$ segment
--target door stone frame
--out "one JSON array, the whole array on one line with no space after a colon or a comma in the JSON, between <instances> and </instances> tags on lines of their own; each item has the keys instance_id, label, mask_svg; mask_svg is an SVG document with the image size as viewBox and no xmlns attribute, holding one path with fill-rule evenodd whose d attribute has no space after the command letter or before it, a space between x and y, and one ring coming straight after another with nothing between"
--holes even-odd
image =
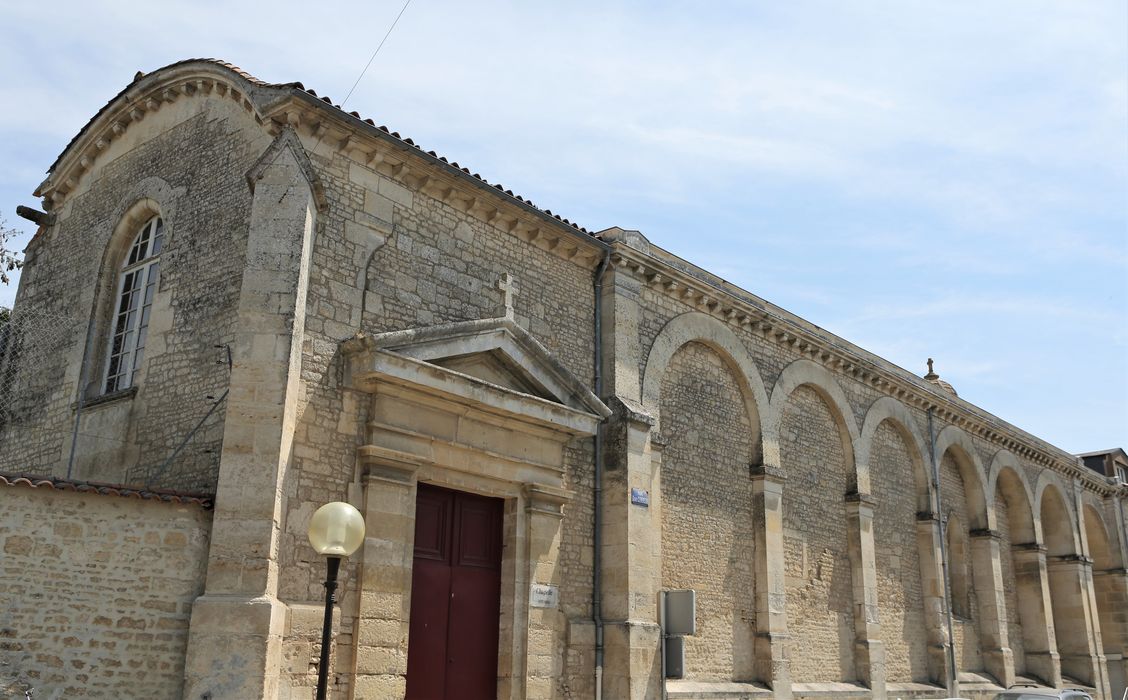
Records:
<instances>
[{"instance_id":1,"label":"door stone frame","mask_svg":"<svg viewBox=\"0 0 1128 700\"><path fill-rule=\"evenodd\" d=\"M498 697L514 700L549 696L560 672L568 623L561 609L530 606L531 585L560 587L561 575L557 562L565 507L574 495L564 487L565 447L574 440L590 437L609 410L591 394L575 398L574 391L557 402L490 383L405 354L401 354L360 338L345 342L346 378L351 386L371 394L367 436L358 450L367 533L360 559L358 607L354 632L356 667L355 697L403 697L406 681L417 488L420 482L504 500L498 667ZM535 377L544 367L522 367ZM560 364L553 362L552 371L560 373Z\"/></svg>"}]
</instances>

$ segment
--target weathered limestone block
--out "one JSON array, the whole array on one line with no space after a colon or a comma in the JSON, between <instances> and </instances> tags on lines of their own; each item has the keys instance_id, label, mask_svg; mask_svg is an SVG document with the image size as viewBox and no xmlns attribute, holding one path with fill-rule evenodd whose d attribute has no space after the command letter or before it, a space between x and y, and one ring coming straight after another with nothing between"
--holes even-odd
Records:
<instances>
[{"instance_id":1,"label":"weathered limestone block","mask_svg":"<svg viewBox=\"0 0 1128 700\"><path fill-rule=\"evenodd\" d=\"M846 503L851 571L853 578L855 642L855 661L858 679L872 690L874 698L883 699L885 695L885 669L877 600L876 562L874 551L873 510L875 503L869 495L855 492L846 496Z\"/></svg>"},{"instance_id":2,"label":"weathered limestone block","mask_svg":"<svg viewBox=\"0 0 1128 700\"><path fill-rule=\"evenodd\" d=\"M368 448L360 457L365 464L364 490L365 542L361 551L361 588L355 635L357 647L355 688L358 697L371 697L362 693L378 687L387 690L398 688L401 695L406 687L408 634L410 625L412 565L414 550L416 493L417 485L415 473L420 463L405 455L394 455L391 451Z\"/></svg>"},{"instance_id":3,"label":"weathered limestone block","mask_svg":"<svg viewBox=\"0 0 1128 700\"><path fill-rule=\"evenodd\" d=\"M281 641L285 625L285 606L277 600L279 526L284 505L280 488L290 459L295 422L310 259L310 245L317 206L317 182L304 151L293 132L284 131L247 175L254 191L245 270L239 300L240 328L233 343L229 402L206 591L194 604L184 690L187 696L277 697L282 668Z\"/></svg>"},{"instance_id":4,"label":"weathered limestone block","mask_svg":"<svg viewBox=\"0 0 1128 700\"><path fill-rule=\"evenodd\" d=\"M603 608L605 659L603 677L604 693L610 697L639 698L654 697L660 678L659 637L657 615L661 537L660 517L661 502L655 502L654 496L660 497L660 482L655 470L655 448L651 441L652 417L632 403L615 397L611 402L615 415L608 427L603 490ZM631 502L632 489L652 496L648 506Z\"/></svg>"},{"instance_id":5,"label":"weathered limestone block","mask_svg":"<svg viewBox=\"0 0 1128 700\"><path fill-rule=\"evenodd\" d=\"M191 603L202 590L212 514L199 505L109 495L54 490L50 487L9 486L0 482L0 586L4 602L0 614L0 697L21 699L27 690L33 697L137 697L138 687L151 697L180 698Z\"/></svg>"},{"instance_id":6,"label":"weathered limestone block","mask_svg":"<svg viewBox=\"0 0 1128 700\"><path fill-rule=\"evenodd\" d=\"M999 550L999 537L997 531L981 529L969 532L972 566L972 574L976 595L979 602L979 637L985 668L1004 688L1014 684L1014 659L1008 641L1002 575Z\"/></svg>"}]
</instances>

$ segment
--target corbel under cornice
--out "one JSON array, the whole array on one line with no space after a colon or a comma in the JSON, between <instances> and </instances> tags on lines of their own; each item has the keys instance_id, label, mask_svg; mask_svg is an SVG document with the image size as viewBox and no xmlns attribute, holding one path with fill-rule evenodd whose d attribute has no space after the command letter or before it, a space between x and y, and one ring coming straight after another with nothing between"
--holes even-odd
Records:
<instances>
[{"instance_id":1,"label":"corbel under cornice","mask_svg":"<svg viewBox=\"0 0 1128 700\"><path fill-rule=\"evenodd\" d=\"M78 186L82 179L114 141L122 138L131 127L164 107L183 98L199 95L212 95L235 101L260 125L265 123L258 107L256 93L279 89L264 85L257 86L227 68L210 63L192 63L155 72L136 81L106 105L65 149L51 169L48 176L32 194L42 198L45 211L57 209Z\"/></svg>"},{"instance_id":2,"label":"corbel under cornice","mask_svg":"<svg viewBox=\"0 0 1128 700\"><path fill-rule=\"evenodd\" d=\"M416 147L413 142L321 100L293 84L275 85L252 81L230 67L216 62L193 60L167 67L138 78L102 108L66 147L34 194L43 198L43 208L48 212L61 206L112 143L152 113L187 96L204 95L219 96L239 103L252 119L276 138L286 126L317 145L309 154L314 161L325 149L393 180L412 191L420 192L554 255L593 270L602 259L607 247L603 241L547 210L540 209L511 192L486 182L469 170Z\"/></svg>"},{"instance_id":3,"label":"corbel under cornice","mask_svg":"<svg viewBox=\"0 0 1128 700\"><path fill-rule=\"evenodd\" d=\"M442 159L432 152L426 152L355 115L344 113L301 90L291 89L286 99L275 100L264 109L265 126L276 135L287 125L314 144L309 153L314 161L335 153L360 166L391 179L411 191L423 194L565 260L592 269L601 261L607 246L604 242L480 179L474 174Z\"/></svg>"},{"instance_id":4,"label":"corbel under cornice","mask_svg":"<svg viewBox=\"0 0 1128 700\"><path fill-rule=\"evenodd\" d=\"M1080 460L960 399L934 387L930 383L747 292L727 283L652 245L647 246L612 240L611 267L649 288L731 325L757 335L797 355L820 363L836 374L848 376L920 410L932 409L938 418L1040 465L1079 479L1086 489L1104 495L1111 495L1116 490L1084 467Z\"/></svg>"}]
</instances>

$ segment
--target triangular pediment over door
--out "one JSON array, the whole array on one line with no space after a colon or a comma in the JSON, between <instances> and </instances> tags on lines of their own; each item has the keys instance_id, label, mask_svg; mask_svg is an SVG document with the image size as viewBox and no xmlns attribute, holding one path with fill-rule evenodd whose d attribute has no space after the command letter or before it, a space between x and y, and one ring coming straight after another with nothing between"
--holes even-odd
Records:
<instances>
[{"instance_id":1,"label":"triangular pediment over door","mask_svg":"<svg viewBox=\"0 0 1128 700\"><path fill-rule=\"evenodd\" d=\"M509 316L376 334L359 333L342 344L346 387L369 395L363 422L365 435L357 451L369 537L376 545L363 549L362 591L380 591L381 596L360 595L359 617L395 621L393 625L375 625L371 645L398 650L407 663L408 684L434 678L425 671L433 661L447 668L449 645L439 654L423 640L447 640L467 609L498 616L495 630L490 620L479 620L473 649L490 651L495 639L500 664L496 697L524 698L522 679L529 666L556 655L565 630L547 627L542 618L560 624L564 617L531 615L531 590L559 590L564 572L557 564L563 522L576 495L567 476L586 471L594 452L568 447L588 440L612 411L542 345ZM441 582L467 541L484 553L490 540L498 545L498 591L491 589L486 598L500 602L497 614L478 604L451 603L469 599L465 591L457 596ZM368 603L382 599L390 581L411 593L411 613L404 617L399 607ZM370 656L358 654L357 674L386 674L386 665L369 664ZM479 528L469 531L458 513L478 518ZM433 542L457 543L441 559ZM432 638L419 634L420 625L444 631ZM479 668L498 667L498 662L478 659ZM404 641L403 629L412 629L413 647ZM477 533L468 540L455 539L468 532ZM443 616L419 620L440 610ZM494 697L491 686L481 696Z\"/></svg>"},{"instance_id":2,"label":"triangular pediment over door","mask_svg":"<svg viewBox=\"0 0 1128 700\"><path fill-rule=\"evenodd\" d=\"M507 414L524 421L546 422L575 436L591 435L600 421L610 415L611 410L538 341L509 317L454 323L371 335L359 334L342 345L347 358L347 383L354 388L373 392L380 383L404 385L411 384L459 402L471 402L486 411Z\"/></svg>"}]
</instances>

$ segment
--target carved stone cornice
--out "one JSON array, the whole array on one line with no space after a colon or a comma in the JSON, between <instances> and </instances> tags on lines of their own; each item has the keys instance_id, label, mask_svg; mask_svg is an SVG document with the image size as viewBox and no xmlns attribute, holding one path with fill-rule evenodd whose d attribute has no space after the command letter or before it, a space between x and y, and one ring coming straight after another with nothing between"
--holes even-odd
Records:
<instances>
[{"instance_id":1,"label":"carved stone cornice","mask_svg":"<svg viewBox=\"0 0 1128 700\"><path fill-rule=\"evenodd\" d=\"M293 89L286 97L272 104L264 113L267 128L276 133L286 126L293 128L316 149L311 155L323 157L328 153L340 154L356 164L395 181L410 191L419 192L550 253L593 270L602 259L607 247L602 241L568 221L533 205L518 195L486 182L478 175L429 151L423 151L412 142L382 128L354 113L347 113L301 90Z\"/></svg>"},{"instance_id":2,"label":"carved stone cornice","mask_svg":"<svg viewBox=\"0 0 1128 700\"><path fill-rule=\"evenodd\" d=\"M186 97L205 95L231 100L242 107L257 124L264 124L264 119L251 93L257 89L269 89L265 83L255 83L232 70L216 63L195 62L156 71L148 76L141 76L103 108L75 138L52 167L49 176L33 193L42 198L46 211L58 208L115 140L121 139L131 127L166 106Z\"/></svg>"},{"instance_id":3,"label":"carved stone cornice","mask_svg":"<svg viewBox=\"0 0 1128 700\"><path fill-rule=\"evenodd\" d=\"M754 481L763 480L779 484L786 482L786 475L782 468L773 465L763 464L754 464L749 467L750 478Z\"/></svg>"},{"instance_id":4,"label":"carved stone cornice","mask_svg":"<svg viewBox=\"0 0 1128 700\"><path fill-rule=\"evenodd\" d=\"M836 374L854 379L920 410L932 409L937 418L1035 463L1081 481L1086 489L1104 495L1115 493L1117 488L1086 468L1079 459L959 398L865 350L814 325L651 244L644 245L626 239L612 241L611 267L618 272L627 274L648 288L680 301L691 309L708 314L730 325L787 349L793 355L820 363Z\"/></svg>"},{"instance_id":5,"label":"carved stone cornice","mask_svg":"<svg viewBox=\"0 0 1128 700\"><path fill-rule=\"evenodd\" d=\"M1051 567L1078 566L1092 569L1093 561L1090 557L1078 554L1067 554L1065 555L1056 555L1047 557L1047 564Z\"/></svg>"},{"instance_id":6,"label":"carved stone cornice","mask_svg":"<svg viewBox=\"0 0 1128 700\"><path fill-rule=\"evenodd\" d=\"M419 456L376 445L363 445L358 448L358 457L362 467L362 473L365 480L374 480L407 483L414 481L416 470L429 462Z\"/></svg>"},{"instance_id":7,"label":"carved stone cornice","mask_svg":"<svg viewBox=\"0 0 1128 700\"><path fill-rule=\"evenodd\" d=\"M973 540L980 539L987 539L997 541L1002 541L1002 535L1000 531L994 529L984 528L979 528L968 531L968 538Z\"/></svg>"},{"instance_id":8,"label":"carved stone cornice","mask_svg":"<svg viewBox=\"0 0 1128 700\"><path fill-rule=\"evenodd\" d=\"M1116 568L1100 570L1094 570L1093 573L1094 578L1105 576L1118 577L1128 577L1128 568Z\"/></svg>"},{"instance_id":9,"label":"carved stone cornice","mask_svg":"<svg viewBox=\"0 0 1128 700\"><path fill-rule=\"evenodd\" d=\"M316 96L297 84L266 84L226 64L207 59L184 61L138 77L96 115L70 143L52 167L48 178L37 188L34 195L43 197L46 211L58 208L114 140L120 139L132 126L171 102L197 95L229 99L240 105L254 121L276 138L286 126L294 129L314 158L338 153L357 164L398 182L409 190L421 192L554 255L592 269L602 260L608 246L589 232L498 185L492 185L468 169L416 146L413 141Z\"/></svg>"},{"instance_id":10,"label":"carved stone cornice","mask_svg":"<svg viewBox=\"0 0 1128 700\"><path fill-rule=\"evenodd\" d=\"M526 511L530 513L537 513L558 518L563 518L563 507L572 500L574 496L573 492L563 488L544 484L530 483L524 485L523 490L526 500Z\"/></svg>"},{"instance_id":11,"label":"carved stone cornice","mask_svg":"<svg viewBox=\"0 0 1128 700\"><path fill-rule=\"evenodd\" d=\"M853 491L846 494L844 498L845 503L849 505L862 506L866 506L870 508L876 507L877 501L873 495L856 491Z\"/></svg>"}]
</instances>

